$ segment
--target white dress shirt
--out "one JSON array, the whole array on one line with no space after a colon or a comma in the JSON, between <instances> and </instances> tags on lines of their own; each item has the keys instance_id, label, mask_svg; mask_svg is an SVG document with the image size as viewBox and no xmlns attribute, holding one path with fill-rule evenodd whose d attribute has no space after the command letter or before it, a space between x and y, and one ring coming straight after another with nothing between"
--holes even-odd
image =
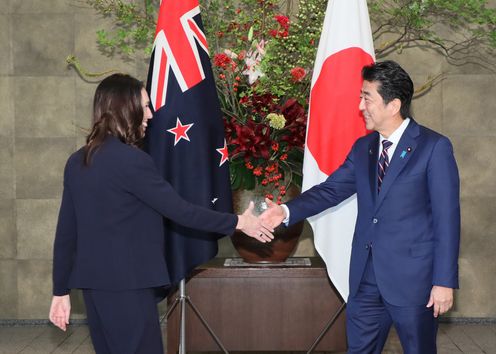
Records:
<instances>
[{"instance_id":1,"label":"white dress shirt","mask_svg":"<svg viewBox=\"0 0 496 354\"><path fill-rule=\"evenodd\" d=\"M392 161L392 158L398 144L400 140L410 121L410 118L407 117L395 131L387 138L384 137L380 134L378 157L379 158L382 152L383 148L382 142L385 140L391 141L392 145L388 148L387 152L388 152L389 161Z\"/></svg>"}]
</instances>

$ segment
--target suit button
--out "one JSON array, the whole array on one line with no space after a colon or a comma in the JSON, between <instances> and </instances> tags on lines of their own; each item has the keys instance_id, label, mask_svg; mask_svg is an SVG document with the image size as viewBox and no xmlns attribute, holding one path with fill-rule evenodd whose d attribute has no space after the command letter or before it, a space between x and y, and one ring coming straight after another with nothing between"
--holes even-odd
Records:
<instances>
[{"instance_id":1,"label":"suit button","mask_svg":"<svg viewBox=\"0 0 496 354\"><path fill-rule=\"evenodd\" d=\"M370 247L369 243L368 245L367 243L365 246L365 250L366 248L368 250Z\"/></svg>"},{"instance_id":2,"label":"suit button","mask_svg":"<svg viewBox=\"0 0 496 354\"><path fill-rule=\"evenodd\" d=\"M378 223L378 219L377 218L373 218L372 221L375 225L376 224Z\"/></svg>"}]
</instances>

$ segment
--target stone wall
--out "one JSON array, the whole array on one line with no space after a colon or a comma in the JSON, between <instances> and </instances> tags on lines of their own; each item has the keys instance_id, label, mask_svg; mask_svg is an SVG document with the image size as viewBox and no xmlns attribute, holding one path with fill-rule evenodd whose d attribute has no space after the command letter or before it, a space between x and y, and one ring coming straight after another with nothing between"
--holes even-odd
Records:
<instances>
[{"instance_id":1,"label":"stone wall","mask_svg":"<svg viewBox=\"0 0 496 354\"><path fill-rule=\"evenodd\" d=\"M145 79L148 64L143 60L126 61L107 58L100 53L95 42L95 31L111 24L74 0L0 0L0 277L0 319L46 319L51 295L51 272L52 246L61 193L63 167L68 156L84 143L85 129L89 127L92 96L96 85L82 80L73 70L66 68L65 57L73 52L89 70L117 69ZM494 277L496 245L496 160L496 120L493 115L496 110L496 75L474 66L456 67L450 66L438 55L419 49L413 49L395 57L411 74L417 86L421 85L429 75L445 72L446 78L430 92L414 102L415 117L419 122L448 135L453 142L462 180L462 244L460 260L461 290L457 292L456 307L449 315L459 317L496 317L496 282ZM314 255L311 232L308 228L296 252L298 256ZM73 301L74 318L85 317L80 295L76 292ZM233 251L227 240L222 245L220 255L232 255Z\"/></svg>"}]
</instances>

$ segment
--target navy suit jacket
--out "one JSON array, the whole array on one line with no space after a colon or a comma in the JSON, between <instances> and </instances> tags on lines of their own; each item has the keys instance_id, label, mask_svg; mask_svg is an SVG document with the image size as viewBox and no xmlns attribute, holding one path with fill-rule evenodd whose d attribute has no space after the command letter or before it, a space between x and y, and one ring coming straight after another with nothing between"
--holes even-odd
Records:
<instances>
[{"instance_id":1,"label":"navy suit jacket","mask_svg":"<svg viewBox=\"0 0 496 354\"><path fill-rule=\"evenodd\" d=\"M384 178L380 193L377 192L377 175L379 134L374 132L357 140L343 164L321 184L315 186L286 204L290 211L290 224L311 216L338 204L357 192L358 213L352 245L350 269L350 297L356 295L371 248L378 287L385 300L396 306L426 305L433 285L458 288L458 261L460 230L459 177L451 143L447 138L411 120L399 142Z\"/></svg>"},{"instance_id":2,"label":"navy suit jacket","mask_svg":"<svg viewBox=\"0 0 496 354\"><path fill-rule=\"evenodd\" d=\"M89 166L83 166L84 150L79 150L68 159L64 174L64 189L54 245L53 286L54 295L67 295L71 288L87 288L113 290L136 289L169 285L169 281L164 254L163 216L187 227L228 235L234 232L238 217L232 214L218 212L189 203L180 197L159 174L151 157L139 149L123 143L115 137L109 136L95 153Z\"/></svg>"}]
</instances>

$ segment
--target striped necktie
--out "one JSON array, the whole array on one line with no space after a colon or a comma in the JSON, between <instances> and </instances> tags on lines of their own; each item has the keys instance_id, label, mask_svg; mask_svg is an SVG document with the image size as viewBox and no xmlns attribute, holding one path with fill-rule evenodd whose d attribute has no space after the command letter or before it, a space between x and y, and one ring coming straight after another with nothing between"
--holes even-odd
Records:
<instances>
[{"instance_id":1,"label":"striped necktie","mask_svg":"<svg viewBox=\"0 0 496 354\"><path fill-rule=\"evenodd\" d=\"M388 152L387 150L391 147L393 143L387 140L383 140L382 143L383 148L380 157L378 161L378 193L380 192L381 186L387 169L389 165L389 159Z\"/></svg>"}]
</instances>

